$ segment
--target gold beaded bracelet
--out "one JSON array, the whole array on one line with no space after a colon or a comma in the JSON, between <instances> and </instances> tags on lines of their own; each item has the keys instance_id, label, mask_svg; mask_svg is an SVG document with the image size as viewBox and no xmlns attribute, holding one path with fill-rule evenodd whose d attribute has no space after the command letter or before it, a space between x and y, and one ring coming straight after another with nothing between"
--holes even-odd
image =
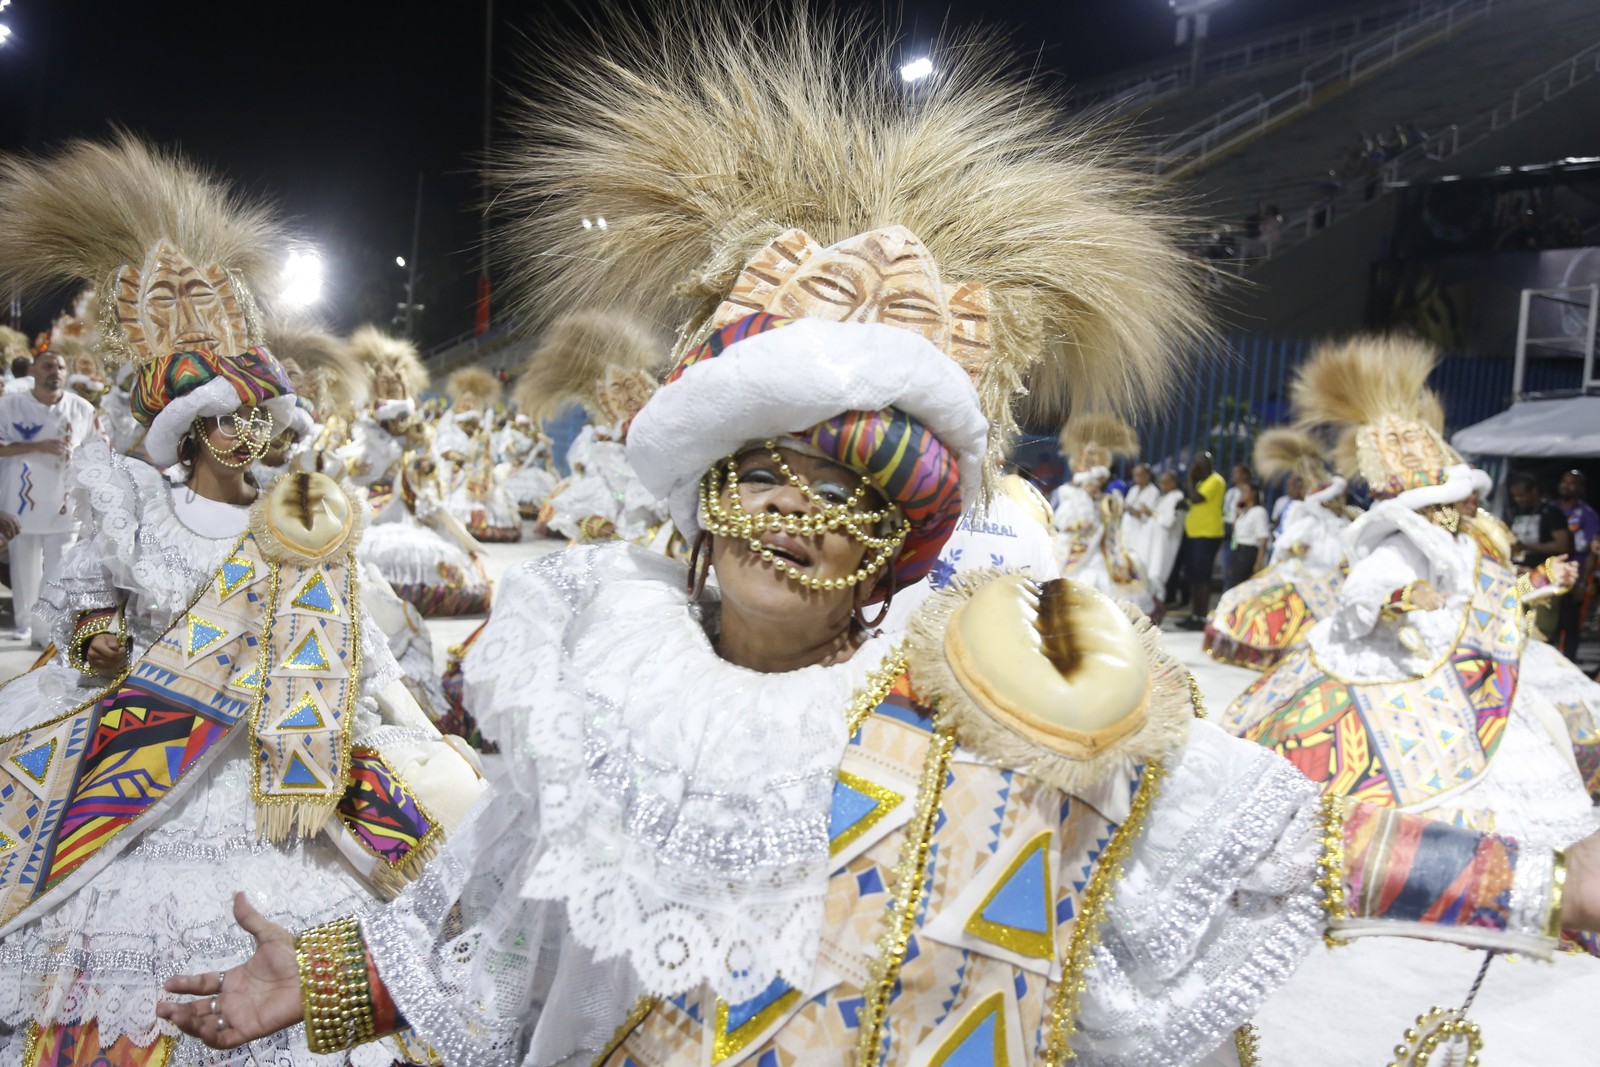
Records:
<instances>
[{"instance_id":1,"label":"gold beaded bracelet","mask_svg":"<svg viewBox=\"0 0 1600 1067\"><path fill-rule=\"evenodd\" d=\"M1553 859L1550 907L1546 917L1544 933L1551 938L1559 940L1562 932L1562 918L1567 872L1567 858L1565 849L1555 849Z\"/></svg>"},{"instance_id":2,"label":"gold beaded bracelet","mask_svg":"<svg viewBox=\"0 0 1600 1067\"><path fill-rule=\"evenodd\" d=\"M340 1052L380 1036L376 1032L364 941L356 918L343 918L309 929L296 937L295 948L308 1046L313 1053L324 1055Z\"/></svg>"}]
</instances>

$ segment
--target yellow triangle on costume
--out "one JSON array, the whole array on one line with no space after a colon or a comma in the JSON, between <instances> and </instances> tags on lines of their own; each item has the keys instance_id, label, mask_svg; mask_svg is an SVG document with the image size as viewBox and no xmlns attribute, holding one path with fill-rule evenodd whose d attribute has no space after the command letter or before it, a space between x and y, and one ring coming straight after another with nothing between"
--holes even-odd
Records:
<instances>
[{"instance_id":1,"label":"yellow triangle on costume","mask_svg":"<svg viewBox=\"0 0 1600 1067\"><path fill-rule=\"evenodd\" d=\"M223 562L217 574L219 598L225 600L255 580L257 573L255 561L236 555L232 555Z\"/></svg>"}]
</instances>

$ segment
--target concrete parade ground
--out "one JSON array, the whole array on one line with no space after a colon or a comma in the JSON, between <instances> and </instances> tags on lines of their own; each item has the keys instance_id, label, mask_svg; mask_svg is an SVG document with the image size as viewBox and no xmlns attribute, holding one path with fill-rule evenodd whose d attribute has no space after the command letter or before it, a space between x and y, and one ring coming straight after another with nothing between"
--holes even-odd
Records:
<instances>
[{"instance_id":1,"label":"concrete parade ground","mask_svg":"<svg viewBox=\"0 0 1600 1067\"><path fill-rule=\"evenodd\" d=\"M1261 1063L1270 1067L1380 1067L1392 1059L1395 1046L1417 1015L1434 1006L1457 1006L1467 996L1484 954L1447 945L1391 938L1374 938L1331 949L1319 946L1284 987L1271 997L1257 1019L1261 1035ZM1484 1065L1574 1065L1595 1063L1600 1050L1600 960L1569 953L1551 964L1501 957L1493 962L1470 1016L1482 1026ZM1256 676L1249 671L1215 664L1200 649L1200 634L1169 629L1166 646L1195 674L1209 710L1220 713ZM561 548L563 541L486 545L489 573L494 579L523 561ZM431 619L436 662L442 669L447 647L470 633L480 618ZM0 677L8 678L27 669L39 654L10 641L0 641ZM1441 1051L1431 1063L1462 1062L1447 1060Z\"/></svg>"}]
</instances>

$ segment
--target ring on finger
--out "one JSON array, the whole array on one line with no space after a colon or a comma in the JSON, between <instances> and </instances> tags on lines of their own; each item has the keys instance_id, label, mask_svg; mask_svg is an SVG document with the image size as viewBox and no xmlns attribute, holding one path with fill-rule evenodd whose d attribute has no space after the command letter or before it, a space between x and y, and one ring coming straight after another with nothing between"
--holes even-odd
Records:
<instances>
[{"instance_id":1,"label":"ring on finger","mask_svg":"<svg viewBox=\"0 0 1600 1067\"><path fill-rule=\"evenodd\" d=\"M227 1025L220 1013L217 1017L217 1026L219 1034L227 1029Z\"/></svg>"},{"instance_id":2,"label":"ring on finger","mask_svg":"<svg viewBox=\"0 0 1600 1067\"><path fill-rule=\"evenodd\" d=\"M209 1013L214 1015L219 1014L218 1007L218 998L214 996L210 999Z\"/></svg>"},{"instance_id":3,"label":"ring on finger","mask_svg":"<svg viewBox=\"0 0 1600 1067\"><path fill-rule=\"evenodd\" d=\"M217 972L218 980L218 995L222 992L225 979L225 972Z\"/></svg>"}]
</instances>

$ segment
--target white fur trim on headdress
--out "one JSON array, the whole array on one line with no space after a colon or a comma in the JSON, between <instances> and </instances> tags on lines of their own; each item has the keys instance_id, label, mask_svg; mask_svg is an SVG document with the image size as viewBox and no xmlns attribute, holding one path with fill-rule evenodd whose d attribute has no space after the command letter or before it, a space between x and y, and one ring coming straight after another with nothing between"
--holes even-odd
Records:
<instances>
[{"instance_id":1,"label":"white fur trim on headdress","mask_svg":"<svg viewBox=\"0 0 1600 1067\"><path fill-rule=\"evenodd\" d=\"M1471 472L1474 486L1481 497L1487 497L1492 493L1494 486L1493 478L1485 471L1479 468L1473 468Z\"/></svg>"},{"instance_id":2,"label":"white fur trim on headdress","mask_svg":"<svg viewBox=\"0 0 1600 1067\"><path fill-rule=\"evenodd\" d=\"M219 416L236 411L241 405L238 393L230 382L219 376L172 400L154 417L144 440L144 447L153 464L160 468L166 468L178 462L178 444L196 418ZM276 427L289 425L296 407L295 395L289 394L266 400L261 406L271 412Z\"/></svg>"},{"instance_id":3,"label":"white fur trim on headdress","mask_svg":"<svg viewBox=\"0 0 1600 1067\"><path fill-rule=\"evenodd\" d=\"M302 439L315 432L316 424L310 413L304 408L297 405L293 410L289 420L289 425L295 434L297 439Z\"/></svg>"},{"instance_id":4,"label":"white fur trim on headdress","mask_svg":"<svg viewBox=\"0 0 1600 1067\"><path fill-rule=\"evenodd\" d=\"M688 367L678 379L658 389L633 421L627 439L627 457L649 493L667 502L675 525L687 538L698 534L698 485L711 466L751 441L769 440L801 431L848 411L874 411L893 406L919 420L958 460L964 501L977 502L988 426L969 377L952 359L921 336L895 326L803 319L732 343L719 355Z\"/></svg>"},{"instance_id":5,"label":"white fur trim on headdress","mask_svg":"<svg viewBox=\"0 0 1600 1067\"><path fill-rule=\"evenodd\" d=\"M414 414L416 409L415 403L410 397L405 398L385 400L375 406L374 417L380 422L409 416Z\"/></svg>"},{"instance_id":6,"label":"white fur trim on headdress","mask_svg":"<svg viewBox=\"0 0 1600 1067\"><path fill-rule=\"evenodd\" d=\"M1476 488L1476 482L1471 468L1464 464L1454 464L1445 469L1445 480L1441 483L1413 488L1400 493L1394 498L1395 502L1412 510L1417 510L1434 505L1459 503L1471 495Z\"/></svg>"},{"instance_id":7,"label":"white fur trim on headdress","mask_svg":"<svg viewBox=\"0 0 1600 1067\"><path fill-rule=\"evenodd\" d=\"M1074 474L1072 478L1072 485L1081 486L1092 482L1107 483L1110 479L1110 470L1104 466L1097 465L1088 469Z\"/></svg>"},{"instance_id":8,"label":"white fur trim on headdress","mask_svg":"<svg viewBox=\"0 0 1600 1067\"><path fill-rule=\"evenodd\" d=\"M1329 483L1323 487L1307 495L1305 502L1312 505L1322 505L1334 499L1344 493L1347 487L1347 482L1342 476L1334 475Z\"/></svg>"}]
</instances>

